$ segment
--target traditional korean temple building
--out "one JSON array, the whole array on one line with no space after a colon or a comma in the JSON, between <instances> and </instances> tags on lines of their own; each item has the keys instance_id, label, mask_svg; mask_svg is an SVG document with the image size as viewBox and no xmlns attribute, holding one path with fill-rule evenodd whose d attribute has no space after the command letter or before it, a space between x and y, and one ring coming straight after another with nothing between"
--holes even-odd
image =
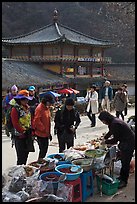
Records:
<instances>
[{"instance_id":1,"label":"traditional korean temple building","mask_svg":"<svg viewBox=\"0 0 137 204\"><path fill-rule=\"evenodd\" d=\"M111 63L111 58L106 56L105 55L105 50L115 45L107 40L102 40L94 38L79 32L63 25L58 22L58 13L55 8L53 18L53 23L44 27L34 31L27 34L16 37L6 38L2 40L2 44L7 53L5 57L12 59L22 61L38 63L45 69L51 72L59 74L59 75L67 77L71 79L71 85L76 87L75 80L76 78L81 80L81 78L85 79L104 78L104 65Z\"/></svg>"}]
</instances>

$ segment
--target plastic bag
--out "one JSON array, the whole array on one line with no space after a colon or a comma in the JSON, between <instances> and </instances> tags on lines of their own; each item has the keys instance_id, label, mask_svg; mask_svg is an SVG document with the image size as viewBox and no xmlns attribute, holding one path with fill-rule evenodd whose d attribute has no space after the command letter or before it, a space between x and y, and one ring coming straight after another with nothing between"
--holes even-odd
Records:
<instances>
[{"instance_id":1,"label":"plastic bag","mask_svg":"<svg viewBox=\"0 0 137 204\"><path fill-rule=\"evenodd\" d=\"M52 194L49 194L45 195L41 198L39 202L64 202L65 201L64 198L56 196L57 195Z\"/></svg>"},{"instance_id":2,"label":"plastic bag","mask_svg":"<svg viewBox=\"0 0 137 204\"><path fill-rule=\"evenodd\" d=\"M62 183L58 183L58 188L56 194L58 197L62 197L63 198L65 202L72 202L72 194L73 186L71 185L66 184Z\"/></svg>"},{"instance_id":3,"label":"plastic bag","mask_svg":"<svg viewBox=\"0 0 137 204\"><path fill-rule=\"evenodd\" d=\"M2 202L22 202L20 196L17 195L11 192L5 191L3 192L2 193Z\"/></svg>"},{"instance_id":4,"label":"plastic bag","mask_svg":"<svg viewBox=\"0 0 137 204\"><path fill-rule=\"evenodd\" d=\"M45 194L54 194L54 190L53 183L52 181L46 181L46 182L42 180L42 184L41 182L42 185L40 187L40 195L43 196Z\"/></svg>"},{"instance_id":5,"label":"plastic bag","mask_svg":"<svg viewBox=\"0 0 137 204\"><path fill-rule=\"evenodd\" d=\"M29 197L29 194L23 190L16 193L16 195L20 197L22 202L26 201Z\"/></svg>"},{"instance_id":6,"label":"plastic bag","mask_svg":"<svg viewBox=\"0 0 137 204\"><path fill-rule=\"evenodd\" d=\"M122 168L121 160L118 160L118 161L114 163L114 172L117 176L118 175L120 174L121 166Z\"/></svg>"},{"instance_id":7,"label":"plastic bag","mask_svg":"<svg viewBox=\"0 0 137 204\"><path fill-rule=\"evenodd\" d=\"M23 176L16 176L14 177L13 177L10 183L9 187L9 191L11 192L15 192L15 193L22 190L22 189L26 187L26 178Z\"/></svg>"},{"instance_id":8,"label":"plastic bag","mask_svg":"<svg viewBox=\"0 0 137 204\"><path fill-rule=\"evenodd\" d=\"M65 160L67 160L71 161L75 159L84 158L85 156L85 155L82 151L76 150L71 147L72 148L70 148L66 150L64 150Z\"/></svg>"},{"instance_id":9,"label":"plastic bag","mask_svg":"<svg viewBox=\"0 0 137 204\"><path fill-rule=\"evenodd\" d=\"M50 194L46 194L42 197L39 197L30 199L25 202L46 202L44 203L49 202L64 202L65 200L63 198L59 197L55 196L57 195Z\"/></svg>"},{"instance_id":10,"label":"plastic bag","mask_svg":"<svg viewBox=\"0 0 137 204\"><path fill-rule=\"evenodd\" d=\"M25 169L22 167L25 165L17 165L12 167L11 167L7 169L6 170L8 176L12 178L12 177L19 176L20 177L21 176L25 176L26 174Z\"/></svg>"},{"instance_id":11,"label":"plastic bag","mask_svg":"<svg viewBox=\"0 0 137 204\"><path fill-rule=\"evenodd\" d=\"M26 178L26 183L27 181L25 191L30 195L30 199L31 198L39 196L40 192L40 190L43 184L42 185L42 180L38 180L38 178L34 176L33 176Z\"/></svg>"},{"instance_id":12,"label":"plastic bag","mask_svg":"<svg viewBox=\"0 0 137 204\"><path fill-rule=\"evenodd\" d=\"M2 188L6 185L7 181L7 178L5 174L3 174L2 177Z\"/></svg>"}]
</instances>

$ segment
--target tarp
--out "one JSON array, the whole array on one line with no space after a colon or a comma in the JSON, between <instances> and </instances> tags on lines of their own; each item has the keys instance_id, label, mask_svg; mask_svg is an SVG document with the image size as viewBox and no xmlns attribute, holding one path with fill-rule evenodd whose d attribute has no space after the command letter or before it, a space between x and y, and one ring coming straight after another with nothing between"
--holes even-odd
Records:
<instances>
[{"instance_id":1,"label":"tarp","mask_svg":"<svg viewBox=\"0 0 137 204\"><path fill-rule=\"evenodd\" d=\"M44 92L39 94L40 98L44 97L45 95L50 94L54 97L60 97L62 95L52 91L46 91L48 92Z\"/></svg>"}]
</instances>

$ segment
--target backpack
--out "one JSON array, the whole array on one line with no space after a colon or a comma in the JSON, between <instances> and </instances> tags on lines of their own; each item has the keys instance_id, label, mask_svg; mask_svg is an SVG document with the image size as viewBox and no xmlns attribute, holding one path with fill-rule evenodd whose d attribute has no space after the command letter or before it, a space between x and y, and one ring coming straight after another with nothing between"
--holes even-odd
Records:
<instances>
[{"instance_id":1,"label":"backpack","mask_svg":"<svg viewBox=\"0 0 137 204\"><path fill-rule=\"evenodd\" d=\"M11 112L13 107L16 108L17 112L18 112L18 116L19 116L19 112L20 108L17 106L10 106L7 111L6 114L6 124L5 124L9 131L10 132L14 129L11 118Z\"/></svg>"},{"instance_id":2,"label":"backpack","mask_svg":"<svg viewBox=\"0 0 137 204\"><path fill-rule=\"evenodd\" d=\"M11 94L9 94L5 96L2 101L2 107L4 111L8 111L6 110L8 109L10 105L6 103L8 102L6 101L8 101L12 100L13 96L12 98Z\"/></svg>"}]
</instances>

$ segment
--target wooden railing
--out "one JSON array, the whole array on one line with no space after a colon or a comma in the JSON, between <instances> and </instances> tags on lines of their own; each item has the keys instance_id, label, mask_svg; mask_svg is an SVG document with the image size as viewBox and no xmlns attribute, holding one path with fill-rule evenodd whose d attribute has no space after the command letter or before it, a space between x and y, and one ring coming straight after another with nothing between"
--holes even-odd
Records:
<instances>
[{"instance_id":1,"label":"wooden railing","mask_svg":"<svg viewBox=\"0 0 137 204\"><path fill-rule=\"evenodd\" d=\"M12 56L12 59L17 59L25 61L44 61L42 62L51 61L63 61L78 62L88 62L103 63L111 63L111 57L96 57L92 56L94 57L84 56L74 56L76 57L72 56L66 55L62 57L61 57L58 55L49 55L45 56L31 56L30 58L27 56Z\"/></svg>"}]
</instances>

